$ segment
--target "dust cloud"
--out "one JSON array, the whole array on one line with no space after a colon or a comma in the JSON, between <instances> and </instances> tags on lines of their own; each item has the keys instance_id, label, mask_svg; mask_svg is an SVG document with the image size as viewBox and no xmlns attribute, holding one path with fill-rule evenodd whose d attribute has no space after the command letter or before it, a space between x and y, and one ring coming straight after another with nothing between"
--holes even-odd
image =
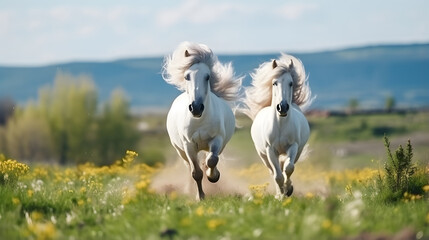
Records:
<instances>
[{"instance_id":1,"label":"dust cloud","mask_svg":"<svg viewBox=\"0 0 429 240\"><path fill-rule=\"evenodd\" d=\"M273 179L269 173L268 169L264 166L262 162L254 163L249 166L244 166L235 159L226 158L221 154L218 166L221 176L217 183L210 183L204 173L203 184L203 189L207 197L212 196L225 196L229 195L238 196L250 196L251 192L249 187L252 185L258 185L267 184L266 194L274 195L276 191ZM167 195L174 193L181 195L186 195L193 199L197 193L196 184L192 178L189 170L181 158L177 158L169 160L161 171L152 178L151 188L155 190L158 194L163 194ZM295 171L292 177L294 188L293 196L304 196L309 193L318 196L326 196L329 191L327 183L322 177L313 176L309 180L305 169L308 162L300 161L295 166ZM203 162L205 158L205 154L200 152L199 157L201 159L201 168L204 170Z\"/></svg>"},{"instance_id":2,"label":"dust cloud","mask_svg":"<svg viewBox=\"0 0 429 240\"><path fill-rule=\"evenodd\" d=\"M188 195L192 197L196 196L197 190L195 182L191 176L191 174L183 159L179 158L177 159L173 159L167 162L164 168L156 175L153 178L151 187L158 193L163 194L170 194L173 192L180 194ZM233 166L231 162L221 156L217 167L221 174L219 181L215 183L209 182L205 174L205 167L203 163L205 158L204 156L198 158L202 159L200 165L204 172L203 183L203 189L207 196L226 195L246 195L250 193L249 188L249 182L242 178L235 173L239 171L239 168Z\"/></svg>"}]
</instances>

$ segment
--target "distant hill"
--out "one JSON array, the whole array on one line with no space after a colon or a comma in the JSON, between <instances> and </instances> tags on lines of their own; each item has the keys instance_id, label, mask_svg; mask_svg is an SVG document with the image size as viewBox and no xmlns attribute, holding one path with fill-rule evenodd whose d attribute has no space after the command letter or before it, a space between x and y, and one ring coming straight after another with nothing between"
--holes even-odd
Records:
<instances>
[{"instance_id":1,"label":"distant hill","mask_svg":"<svg viewBox=\"0 0 429 240\"><path fill-rule=\"evenodd\" d=\"M383 108L386 97L390 95L394 97L399 107L420 107L429 105L429 44L415 44L411 45L394 45L372 46L313 53L291 53L302 60L309 76L310 84L313 92L317 97L311 108L332 109L344 108L352 97L357 99L363 108ZM0 97L9 96L19 103L24 103L31 99L36 99L40 87L52 84L58 70L76 75L81 74L90 75L99 89L98 93L102 101L108 98L113 89L119 87L123 89L130 97L132 107L136 109L160 108L165 110L179 93L174 87L165 83L161 76L161 69L163 58L146 58L124 59L107 62L77 62L56 64L38 67L0 67ZM232 61L237 74L246 75L244 85L250 85L250 78L249 73L262 62L278 57L280 53L273 54L245 55L220 55L219 59L224 62Z\"/></svg>"}]
</instances>

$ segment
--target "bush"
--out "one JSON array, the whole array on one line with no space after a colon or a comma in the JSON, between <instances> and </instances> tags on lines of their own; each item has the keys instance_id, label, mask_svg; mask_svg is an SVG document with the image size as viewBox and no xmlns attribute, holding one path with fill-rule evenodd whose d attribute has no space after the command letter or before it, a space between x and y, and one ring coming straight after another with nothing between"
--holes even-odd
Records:
<instances>
[{"instance_id":1,"label":"bush","mask_svg":"<svg viewBox=\"0 0 429 240\"><path fill-rule=\"evenodd\" d=\"M392 154L390 147L390 140L385 135L384 140L384 144L386 148L387 156L387 160L384 167L385 173L383 176L379 174L379 180L377 185L377 189L382 199L389 202L395 202L410 194L415 195L420 195L424 194L423 187L429 183L429 177L424 167L420 167L412 162L413 154L413 148L409 139L404 150L401 144L398 149Z\"/></svg>"}]
</instances>

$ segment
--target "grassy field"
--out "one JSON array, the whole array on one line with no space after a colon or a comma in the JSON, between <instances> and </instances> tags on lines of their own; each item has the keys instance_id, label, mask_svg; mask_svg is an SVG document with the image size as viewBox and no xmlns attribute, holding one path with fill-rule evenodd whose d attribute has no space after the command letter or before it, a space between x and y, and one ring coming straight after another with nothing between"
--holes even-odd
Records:
<instances>
[{"instance_id":1,"label":"grassy field","mask_svg":"<svg viewBox=\"0 0 429 240\"><path fill-rule=\"evenodd\" d=\"M429 112L412 112L401 114L382 114L321 117L309 117L311 132L309 144L313 153L309 159L315 164L322 165L327 169L338 168L363 167L373 166L372 160L383 161L385 152L382 139L385 134L391 138L393 145L404 144L409 138L415 147L415 159L424 163L429 163ZM165 126L165 115L148 115L141 119L149 125L151 130L144 132L138 150L145 163L165 162L176 154L169 141ZM225 150L225 155L233 158L246 166L260 162L251 140L250 133L251 121L246 117L239 117L237 122L239 126Z\"/></svg>"},{"instance_id":2,"label":"grassy field","mask_svg":"<svg viewBox=\"0 0 429 240\"><path fill-rule=\"evenodd\" d=\"M163 191L154 187L154 179L164 172L170 158L176 159L163 130L163 122L155 117L149 120L155 130L147 132L142 144L140 156L131 151L113 165L100 167L89 164L68 167L37 165L27 165L0 156L0 239L230 239L352 239L359 236L388 238L394 235L404 240L406 235L420 239L429 239L429 185L423 186L418 193L404 193L398 201L387 202L381 198L383 190L377 183L385 175L383 165L385 151L378 128L389 126L393 149L397 148L396 142L406 145L402 138L419 138L414 145L415 161L419 163L419 174L428 180L429 173L427 140L429 115L423 112L403 115L389 115L341 117L332 117L324 119L310 118L313 132L310 142L313 149L307 160L298 163L293 176L296 190L291 198L276 200L272 195L273 186L266 169L255 155L248 131L249 123L244 120L242 129L238 129L225 153L226 158L234 159L226 176L231 175L247 184L244 192L222 192L223 185L219 185L220 191L208 195L207 200L196 202L193 196L183 195L174 189ZM183 181L184 172L178 172L171 178L171 182ZM373 147L367 151L363 149L367 143ZM378 159L374 151L384 153ZM345 150L337 155L336 148ZM363 131L350 131L357 128ZM359 145L356 151L352 146Z\"/></svg>"}]
</instances>

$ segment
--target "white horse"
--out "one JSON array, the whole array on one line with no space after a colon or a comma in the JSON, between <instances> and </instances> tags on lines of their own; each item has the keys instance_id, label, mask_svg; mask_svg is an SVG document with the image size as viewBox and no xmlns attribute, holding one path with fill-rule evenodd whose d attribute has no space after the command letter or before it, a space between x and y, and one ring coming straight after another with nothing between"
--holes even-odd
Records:
<instances>
[{"instance_id":1,"label":"white horse","mask_svg":"<svg viewBox=\"0 0 429 240\"><path fill-rule=\"evenodd\" d=\"M247 106L244 112L253 120L251 131L251 136L258 154L264 163L268 168L276 183L276 198L281 199L285 195L290 196L293 191L291 176L295 168L295 164L299 158L310 135L310 130L308 122L300 107L305 107L311 103L311 91L309 87L302 62L293 56L283 54L279 59L263 63L255 71L252 75L252 86L246 90L246 97L244 101Z\"/></svg>"},{"instance_id":2,"label":"white horse","mask_svg":"<svg viewBox=\"0 0 429 240\"><path fill-rule=\"evenodd\" d=\"M167 117L167 130L172 144L180 157L184 159L198 188L197 200L203 199L205 195L202 186L203 172L199 164L198 152L203 150L208 152L205 162L207 179L211 182L217 182L220 177L220 173L216 167L221 153L235 131L235 117L227 101L235 100L241 87L242 78L235 78L231 63L223 65L206 45L184 42L170 56L166 57L163 72L163 76L167 83L174 85L183 92L173 102Z\"/></svg>"}]
</instances>

